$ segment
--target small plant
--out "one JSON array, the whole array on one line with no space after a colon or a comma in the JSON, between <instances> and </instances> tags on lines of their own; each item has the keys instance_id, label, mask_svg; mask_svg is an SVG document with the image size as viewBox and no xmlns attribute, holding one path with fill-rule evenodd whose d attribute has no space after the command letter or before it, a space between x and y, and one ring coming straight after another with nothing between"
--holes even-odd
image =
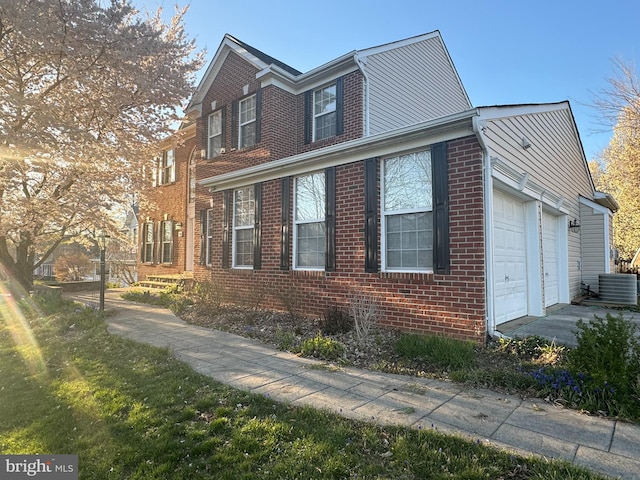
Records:
<instances>
[{"instance_id":1,"label":"small plant","mask_svg":"<svg viewBox=\"0 0 640 480\"><path fill-rule=\"evenodd\" d=\"M319 332L316 337L305 340L301 347L301 355L309 357L314 357L334 361L344 357L345 353L345 349L344 345L337 341L327 337L325 337Z\"/></svg>"},{"instance_id":2,"label":"small plant","mask_svg":"<svg viewBox=\"0 0 640 480\"><path fill-rule=\"evenodd\" d=\"M227 300L225 290L223 285L219 283L210 281L199 281L193 286L192 295L198 304L210 310L214 313L218 312Z\"/></svg>"},{"instance_id":3,"label":"small plant","mask_svg":"<svg viewBox=\"0 0 640 480\"><path fill-rule=\"evenodd\" d=\"M276 331L276 334L278 349L284 351L294 351L296 347L296 337L295 333L289 330L284 330L278 327Z\"/></svg>"},{"instance_id":4,"label":"small plant","mask_svg":"<svg viewBox=\"0 0 640 480\"><path fill-rule=\"evenodd\" d=\"M556 345L555 341L551 341L539 336L529 336L529 337L509 339L500 337L497 351L515 356L521 360L538 364L546 364L553 365L559 362L562 358L565 347L561 345Z\"/></svg>"},{"instance_id":5,"label":"small plant","mask_svg":"<svg viewBox=\"0 0 640 480\"><path fill-rule=\"evenodd\" d=\"M354 322L350 315L342 309L337 306L330 306L325 310L321 324L322 332L327 335L334 335L342 333L346 333L352 330Z\"/></svg>"},{"instance_id":6,"label":"small plant","mask_svg":"<svg viewBox=\"0 0 640 480\"><path fill-rule=\"evenodd\" d=\"M396 344L396 351L401 357L423 361L431 365L446 369L454 370L464 368L468 368L473 364L475 357L475 345L472 341L459 340L447 337L441 336L410 334L403 334Z\"/></svg>"},{"instance_id":7,"label":"small plant","mask_svg":"<svg viewBox=\"0 0 640 480\"><path fill-rule=\"evenodd\" d=\"M380 307L376 298L372 295L360 292L356 292L351 297L349 301L349 312L354 322L354 327L357 340L361 345L365 345L369 337L371 330L376 324L378 320Z\"/></svg>"}]
</instances>

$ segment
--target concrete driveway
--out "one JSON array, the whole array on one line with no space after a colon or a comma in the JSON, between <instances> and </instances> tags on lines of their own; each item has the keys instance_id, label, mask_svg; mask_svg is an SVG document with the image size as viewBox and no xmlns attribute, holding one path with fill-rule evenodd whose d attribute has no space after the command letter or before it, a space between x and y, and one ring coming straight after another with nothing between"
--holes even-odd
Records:
<instances>
[{"instance_id":1,"label":"concrete driveway","mask_svg":"<svg viewBox=\"0 0 640 480\"><path fill-rule=\"evenodd\" d=\"M497 326L497 330L504 335L511 338L535 335L553 340L557 343L571 347L577 346L576 335L576 322L580 319L586 322L594 319L594 315L603 318L609 313L615 316L622 314L624 318L632 321L636 324L640 335L640 313L625 310L593 306L569 305L564 304L551 307L548 314L542 317L523 317Z\"/></svg>"}]
</instances>

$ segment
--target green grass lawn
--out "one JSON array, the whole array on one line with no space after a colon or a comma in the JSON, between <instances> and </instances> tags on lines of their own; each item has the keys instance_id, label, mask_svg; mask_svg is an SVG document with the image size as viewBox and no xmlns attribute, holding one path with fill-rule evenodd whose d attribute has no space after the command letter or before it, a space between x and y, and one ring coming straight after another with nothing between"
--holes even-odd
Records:
<instances>
[{"instance_id":1,"label":"green grass lawn","mask_svg":"<svg viewBox=\"0 0 640 480\"><path fill-rule=\"evenodd\" d=\"M141 345L107 333L104 320L93 311L66 304L53 314L32 312L25 317L16 308L0 303L0 454L79 454L80 479L291 479L295 478L400 479L587 479L602 478L567 464L514 456L473 442L428 429L413 430L362 423L308 408L293 407L227 387L193 371L189 366L174 359L169 350Z\"/></svg>"}]
</instances>

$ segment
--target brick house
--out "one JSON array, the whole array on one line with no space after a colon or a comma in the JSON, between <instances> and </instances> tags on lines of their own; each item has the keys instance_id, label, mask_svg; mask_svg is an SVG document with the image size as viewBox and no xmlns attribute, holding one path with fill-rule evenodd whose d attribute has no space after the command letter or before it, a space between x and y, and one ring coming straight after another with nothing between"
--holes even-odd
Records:
<instances>
[{"instance_id":1,"label":"brick house","mask_svg":"<svg viewBox=\"0 0 640 480\"><path fill-rule=\"evenodd\" d=\"M192 276L194 262L193 245L195 190L196 125L192 124L183 127L161 145L161 152L157 158L151 176L151 187L145 193L141 202L138 231L138 279L143 280L161 276Z\"/></svg>"},{"instance_id":2,"label":"brick house","mask_svg":"<svg viewBox=\"0 0 640 480\"><path fill-rule=\"evenodd\" d=\"M194 278L213 282L237 296L275 309L292 308L310 315L320 315L330 306L346 306L351 295L363 292L378 299L384 324L405 330L443 334L480 341L499 330L500 324L525 315L543 315L548 307L579 295L584 271L612 268L607 254L584 258L584 233L567 228L590 219L602 227L588 231L591 239L605 247L611 244L609 224L616 202L594 189L569 103L473 108L438 31L373 48L351 52L304 74L226 34L186 109L195 126L194 151L183 162L194 164L196 181L193 209Z\"/></svg>"}]
</instances>

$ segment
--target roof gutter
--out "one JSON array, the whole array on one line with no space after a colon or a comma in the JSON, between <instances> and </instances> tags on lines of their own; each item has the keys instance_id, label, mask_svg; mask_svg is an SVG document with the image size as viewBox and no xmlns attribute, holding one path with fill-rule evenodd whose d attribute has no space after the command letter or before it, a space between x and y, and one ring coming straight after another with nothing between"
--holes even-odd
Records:
<instances>
[{"instance_id":1,"label":"roof gutter","mask_svg":"<svg viewBox=\"0 0 640 480\"><path fill-rule=\"evenodd\" d=\"M498 333L495 329L495 311L493 285L494 285L493 252L493 209L492 205L493 199L493 185L491 153L484 135L485 124L478 110L478 114L472 118L472 126L483 152L483 161L484 207L485 257L485 302L486 308L485 321L487 333L492 336Z\"/></svg>"}]
</instances>

